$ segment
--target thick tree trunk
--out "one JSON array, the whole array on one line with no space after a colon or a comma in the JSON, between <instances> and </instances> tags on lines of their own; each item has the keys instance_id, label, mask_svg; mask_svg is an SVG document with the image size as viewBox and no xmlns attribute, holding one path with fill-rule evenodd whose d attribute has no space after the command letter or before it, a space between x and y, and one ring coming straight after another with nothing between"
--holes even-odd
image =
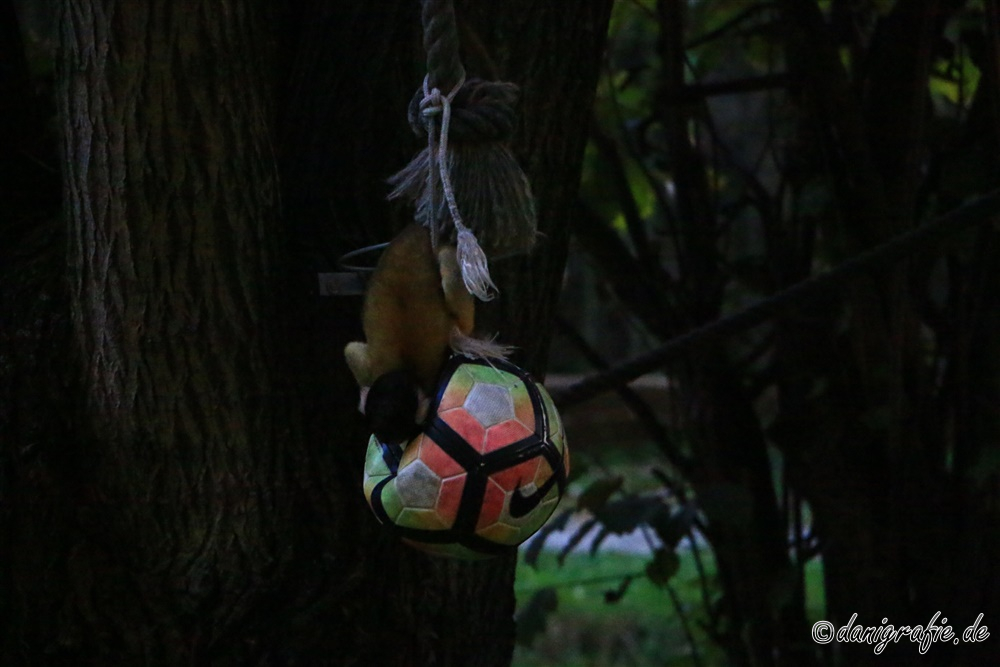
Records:
<instances>
[{"instance_id":1,"label":"thick tree trunk","mask_svg":"<svg viewBox=\"0 0 1000 667\"><path fill-rule=\"evenodd\" d=\"M85 460L77 511L82 537L70 550L66 575L75 585L61 619L74 634L72 650L98 664L192 664L223 654L223 664L247 664L255 651L247 627L281 567L288 540L284 455L290 433L288 406L276 373L274 277L277 233L277 180L270 147L271 107L264 91L269 54L261 3L82 1L67 3L63 24L63 68L59 99L65 132L65 198L70 225L69 270L76 357L84 395L79 447Z\"/></svg>"}]
</instances>

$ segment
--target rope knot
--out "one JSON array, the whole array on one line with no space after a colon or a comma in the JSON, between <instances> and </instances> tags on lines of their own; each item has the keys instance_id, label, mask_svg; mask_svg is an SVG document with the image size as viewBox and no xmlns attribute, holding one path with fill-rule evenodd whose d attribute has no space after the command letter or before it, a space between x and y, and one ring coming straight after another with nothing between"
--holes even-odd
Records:
<instances>
[{"instance_id":1,"label":"rope knot","mask_svg":"<svg viewBox=\"0 0 1000 667\"><path fill-rule=\"evenodd\" d=\"M436 116L449 116L452 101L465 83L464 73L458 82L446 96L438 87L431 88L429 82L429 76L425 76L422 86L422 90L418 92L418 96L422 92L422 96L419 101L418 108L423 121L424 133L429 136L432 132L433 120Z\"/></svg>"},{"instance_id":2,"label":"rope knot","mask_svg":"<svg viewBox=\"0 0 1000 667\"><path fill-rule=\"evenodd\" d=\"M488 258L526 252L533 246L536 234L535 208L528 180L513 154L510 141L517 124L518 87L511 83L467 78L459 57L458 33L452 0L422 0L423 41L427 55L427 75L408 106L408 119L412 130L427 145L399 172L388 180L393 187L389 198L405 197L416 204L415 220L429 228L433 248L440 242L454 243L466 288L481 299L488 300L497 293L488 272Z\"/></svg>"},{"instance_id":3,"label":"rope knot","mask_svg":"<svg viewBox=\"0 0 1000 667\"><path fill-rule=\"evenodd\" d=\"M446 104L451 110L451 136L454 140L466 143L492 142L509 140L515 129L517 118L516 106L519 98L519 88L512 83L482 80L477 78L463 79L446 95L436 87L431 88L426 77L424 83L411 100L408 115L411 127L416 135L425 140L431 130L427 121L442 116Z\"/></svg>"},{"instance_id":4,"label":"rope knot","mask_svg":"<svg viewBox=\"0 0 1000 667\"><path fill-rule=\"evenodd\" d=\"M443 109L443 96L439 88L434 88L421 99L419 106L421 115L426 119L441 114Z\"/></svg>"}]
</instances>

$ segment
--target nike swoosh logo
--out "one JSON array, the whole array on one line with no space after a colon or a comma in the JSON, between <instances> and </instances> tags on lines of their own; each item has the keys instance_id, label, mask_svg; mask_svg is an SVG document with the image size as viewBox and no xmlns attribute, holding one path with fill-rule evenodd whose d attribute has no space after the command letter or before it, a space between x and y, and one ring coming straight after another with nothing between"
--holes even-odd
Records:
<instances>
[{"instance_id":1,"label":"nike swoosh logo","mask_svg":"<svg viewBox=\"0 0 1000 667\"><path fill-rule=\"evenodd\" d=\"M509 514L514 518L522 518L534 510L557 482L557 475L552 475L543 485L530 495L524 495L519 484L513 493L509 505Z\"/></svg>"}]
</instances>

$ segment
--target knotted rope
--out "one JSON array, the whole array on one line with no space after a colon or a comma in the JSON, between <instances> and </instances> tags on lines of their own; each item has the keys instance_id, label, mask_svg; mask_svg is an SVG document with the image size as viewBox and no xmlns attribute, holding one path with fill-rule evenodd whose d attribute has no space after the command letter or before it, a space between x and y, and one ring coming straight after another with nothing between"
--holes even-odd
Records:
<instances>
[{"instance_id":1,"label":"knotted rope","mask_svg":"<svg viewBox=\"0 0 1000 667\"><path fill-rule=\"evenodd\" d=\"M520 93L514 84L467 77L458 54L458 34L451 0L424 0L422 13L428 70L423 84L411 100L408 111L409 123L417 136L427 141L427 147L389 181L394 186L389 198L405 197L416 203L416 220L429 228L435 249L442 242L455 243L466 289L482 300L492 299L498 291L489 274L488 257L529 251L535 240L535 208L527 178L515 160L508 144L517 124L516 104Z\"/></svg>"},{"instance_id":2,"label":"knotted rope","mask_svg":"<svg viewBox=\"0 0 1000 667\"><path fill-rule=\"evenodd\" d=\"M427 133L428 141L428 153L431 163L427 173L427 189L430 199L430 209L435 209L436 178L440 178L443 193L457 236L457 255L464 283L469 292L484 301L492 300L497 293L497 289L489 274L488 261L473 232L464 224L455 197L448 164L448 140L451 122L451 102L464 83L464 71L462 77L453 89L446 96L437 88L429 89L429 76L425 77L423 85L423 96L419 104L420 113L430 128ZM437 224L430 224L431 246L437 251L439 231ZM436 149L433 128L434 117L441 115L441 125Z\"/></svg>"}]
</instances>

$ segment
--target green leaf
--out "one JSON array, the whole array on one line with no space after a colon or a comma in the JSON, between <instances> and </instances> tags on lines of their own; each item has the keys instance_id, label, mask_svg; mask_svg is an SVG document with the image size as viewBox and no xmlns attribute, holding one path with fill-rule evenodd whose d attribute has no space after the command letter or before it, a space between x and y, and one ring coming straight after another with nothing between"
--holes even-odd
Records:
<instances>
[{"instance_id":1,"label":"green leaf","mask_svg":"<svg viewBox=\"0 0 1000 667\"><path fill-rule=\"evenodd\" d=\"M543 549L545 541L549 535L553 532L559 531L565 528L572 513L570 510L562 510L556 517L549 520L528 543L524 550L524 559L525 563L537 569L537 561Z\"/></svg>"},{"instance_id":2,"label":"green leaf","mask_svg":"<svg viewBox=\"0 0 1000 667\"><path fill-rule=\"evenodd\" d=\"M660 549L655 552L654 558L646 567L646 574L650 581L659 586L664 586L679 571L680 565L680 559L674 551L669 549Z\"/></svg>"},{"instance_id":3,"label":"green leaf","mask_svg":"<svg viewBox=\"0 0 1000 667\"><path fill-rule=\"evenodd\" d=\"M692 504L686 503L678 510L671 514L665 506L663 511L652 517L649 523L663 543L670 548L675 548L682 538L688 535L697 516L697 511Z\"/></svg>"},{"instance_id":4,"label":"green leaf","mask_svg":"<svg viewBox=\"0 0 1000 667\"><path fill-rule=\"evenodd\" d=\"M604 598L606 603L610 604L614 604L618 602L622 599L629 588L633 580L633 576L627 576L622 581L618 588L613 590L608 590L604 592Z\"/></svg>"},{"instance_id":5,"label":"green leaf","mask_svg":"<svg viewBox=\"0 0 1000 667\"><path fill-rule=\"evenodd\" d=\"M895 4L896 0L873 0L873 7L880 16L885 16L890 12Z\"/></svg>"},{"instance_id":6,"label":"green leaf","mask_svg":"<svg viewBox=\"0 0 1000 667\"><path fill-rule=\"evenodd\" d=\"M595 516L606 529L615 534L621 535L629 533L637 529L640 525L648 523L653 516L664 506L656 496L630 496L619 500L607 503L595 512Z\"/></svg>"},{"instance_id":7,"label":"green leaf","mask_svg":"<svg viewBox=\"0 0 1000 667\"><path fill-rule=\"evenodd\" d=\"M611 495L620 490L623 484L624 480L620 475L615 477L607 477L596 480L587 487L579 496L577 502L578 509L585 510L596 513L606 504Z\"/></svg>"},{"instance_id":8,"label":"green leaf","mask_svg":"<svg viewBox=\"0 0 1000 667\"><path fill-rule=\"evenodd\" d=\"M558 555L557 560L560 566L564 563L566 558L569 554L583 539L597 524L597 519L591 518L584 522L570 538L562 550Z\"/></svg>"}]
</instances>

